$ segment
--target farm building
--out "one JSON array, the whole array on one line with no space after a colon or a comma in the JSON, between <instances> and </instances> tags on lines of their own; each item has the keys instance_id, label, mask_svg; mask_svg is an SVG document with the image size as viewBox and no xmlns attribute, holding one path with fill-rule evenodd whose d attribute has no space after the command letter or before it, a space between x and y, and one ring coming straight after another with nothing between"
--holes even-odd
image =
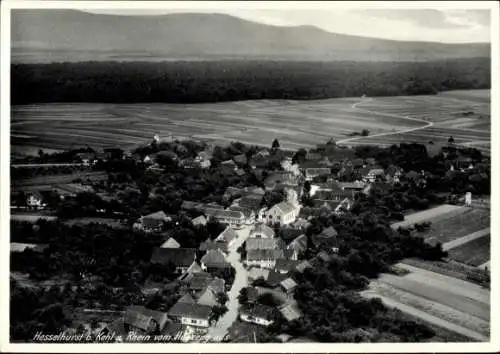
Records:
<instances>
[{"instance_id":1,"label":"farm building","mask_svg":"<svg viewBox=\"0 0 500 354\"><path fill-rule=\"evenodd\" d=\"M277 238L248 238L245 242L247 251L251 250L262 249L282 249L283 247L283 242L281 239Z\"/></svg>"},{"instance_id":2,"label":"farm building","mask_svg":"<svg viewBox=\"0 0 500 354\"><path fill-rule=\"evenodd\" d=\"M175 268L177 272L181 273L187 271L191 265L195 262L196 253L196 249L186 248L162 248L158 247L154 248L151 260L152 263L164 265L172 264Z\"/></svg>"},{"instance_id":3,"label":"farm building","mask_svg":"<svg viewBox=\"0 0 500 354\"><path fill-rule=\"evenodd\" d=\"M293 255L291 259L298 259L299 256L307 250L307 244L308 246L307 237L305 234L301 234L292 241L287 247L288 249L293 250Z\"/></svg>"},{"instance_id":4,"label":"farm building","mask_svg":"<svg viewBox=\"0 0 500 354\"><path fill-rule=\"evenodd\" d=\"M292 296L294 291L298 284L291 278L290 277L280 282L280 288L283 292L289 296Z\"/></svg>"},{"instance_id":5,"label":"farm building","mask_svg":"<svg viewBox=\"0 0 500 354\"><path fill-rule=\"evenodd\" d=\"M251 281L253 281L259 278L263 278L265 280L267 279L270 272L270 270L268 269L252 267L248 271L248 279Z\"/></svg>"},{"instance_id":6,"label":"farm building","mask_svg":"<svg viewBox=\"0 0 500 354\"><path fill-rule=\"evenodd\" d=\"M227 261L225 256L223 252L219 250L209 250L201 259L200 264L201 262L201 268L205 270L211 268L230 268L231 266Z\"/></svg>"},{"instance_id":7,"label":"farm building","mask_svg":"<svg viewBox=\"0 0 500 354\"><path fill-rule=\"evenodd\" d=\"M299 273L303 273L306 269L311 267L311 264L306 260L303 261L296 265L295 270L299 272Z\"/></svg>"},{"instance_id":8,"label":"farm building","mask_svg":"<svg viewBox=\"0 0 500 354\"><path fill-rule=\"evenodd\" d=\"M294 268L302 262L297 260L291 259L277 259L275 267L275 271L280 273L282 274L286 274L293 270Z\"/></svg>"},{"instance_id":9,"label":"farm building","mask_svg":"<svg viewBox=\"0 0 500 354\"><path fill-rule=\"evenodd\" d=\"M310 222L305 219L304 220L301 216L304 208L302 207L300 212L299 213L299 217L291 226L292 228L300 230L304 230L308 228L311 224Z\"/></svg>"},{"instance_id":10,"label":"farm building","mask_svg":"<svg viewBox=\"0 0 500 354\"><path fill-rule=\"evenodd\" d=\"M254 227L250 233L249 238L274 238L275 234L274 230L270 227L266 225L263 223L259 223L254 226Z\"/></svg>"},{"instance_id":11,"label":"farm building","mask_svg":"<svg viewBox=\"0 0 500 354\"><path fill-rule=\"evenodd\" d=\"M237 205L231 205L227 210L240 212L244 214L245 219L244 223L248 225L250 225L254 223L255 222L256 214L253 210Z\"/></svg>"},{"instance_id":12,"label":"farm building","mask_svg":"<svg viewBox=\"0 0 500 354\"><path fill-rule=\"evenodd\" d=\"M192 224L195 226L204 226L208 223L207 222L206 218L202 215L200 215L192 220Z\"/></svg>"},{"instance_id":13,"label":"farm building","mask_svg":"<svg viewBox=\"0 0 500 354\"><path fill-rule=\"evenodd\" d=\"M171 221L171 218L166 215L163 211L159 211L154 213L141 217L140 222L145 231L157 231L161 230L166 222Z\"/></svg>"},{"instance_id":14,"label":"farm building","mask_svg":"<svg viewBox=\"0 0 500 354\"><path fill-rule=\"evenodd\" d=\"M194 303L178 302L173 306L172 306L168 312L168 316L178 321L184 325L194 326L199 327L203 327L207 328L210 324L209 322L212 311L211 307Z\"/></svg>"},{"instance_id":15,"label":"farm building","mask_svg":"<svg viewBox=\"0 0 500 354\"><path fill-rule=\"evenodd\" d=\"M238 234L236 232L231 226L227 226L225 230L216 238L216 241L223 242L227 244L229 248L230 247L238 237Z\"/></svg>"},{"instance_id":16,"label":"farm building","mask_svg":"<svg viewBox=\"0 0 500 354\"><path fill-rule=\"evenodd\" d=\"M217 220L221 223L231 225L243 225L246 219L243 213L240 211L224 210L208 208L205 208L204 212L208 219L208 220L213 219Z\"/></svg>"},{"instance_id":17,"label":"farm building","mask_svg":"<svg viewBox=\"0 0 500 354\"><path fill-rule=\"evenodd\" d=\"M247 252L246 261L247 266L258 266L264 268L274 269L276 264L277 260L285 257L283 250L279 249L254 249Z\"/></svg>"},{"instance_id":18,"label":"farm building","mask_svg":"<svg viewBox=\"0 0 500 354\"><path fill-rule=\"evenodd\" d=\"M299 182L299 178L290 172L281 171L277 171L268 176L264 181L265 189L269 191L270 190L274 190L278 186L298 186Z\"/></svg>"},{"instance_id":19,"label":"farm building","mask_svg":"<svg viewBox=\"0 0 500 354\"><path fill-rule=\"evenodd\" d=\"M283 317L288 321L293 321L302 317L303 315L302 313L296 304L291 303L287 303L285 304L279 308L279 310Z\"/></svg>"},{"instance_id":20,"label":"farm building","mask_svg":"<svg viewBox=\"0 0 500 354\"><path fill-rule=\"evenodd\" d=\"M307 181L312 181L314 178L322 176L329 176L331 173L331 169L329 168L307 168L305 171L305 177Z\"/></svg>"},{"instance_id":21,"label":"farm building","mask_svg":"<svg viewBox=\"0 0 500 354\"><path fill-rule=\"evenodd\" d=\"M228 244L225 242L218 241L207 239L207 240L201 243L199 247L200 252L201 251L218 250L219 250L225 253L229 252L228 251Z\"/></svg>"},{"instance_id":22,"label":"farm building","mask_svg":"<svg viewBox=\"0 0 500 354\"><path fill-rule=\"evenodd\" d=\"M239 154L241 155L234 156L233 159L236 164L241 165L246 165L248 162L248 160L245 154Z\"/></svg>"},{"instance_id":23,"label":"farm building","mask_svg":"<svg viewBox=\"0 0 500 354\"><path fill-rule=\"evenodd\" d=\"M274 322L274 308L258 304L254 304L243 308L240 311L240 319L247 322L254 323L259 325L266 326L266 327L270 325Z\"/></svg>"},{"instance_id":24,"label":"farm building","mask_svg":"<svg viewBox=\"0 0 500 354\"><path fill-rule=\"evenodd\" d=\"M233 199L238 198L242 196L244 192L244 189L230 186L228 187L227 187L223 196L223 199L226 201L230 201Z\"/></svg>"},{"instance_id":25,"label":"farm building","mask_svg":"<svg viewBox=\"0 0 500 354\"><path fill-rule=\"evenodd\" d=\"M240 207L245 208L254 212L257 214L262 208L261 206L263 198L263 195L257 194L250 194L252 195L243 196L234 203Z\"/></svg>"},{"instance_id":26,"label":"farm building","mask_svg":"<svg viewBox=\"0 0 500 354\"><path fill-rule=\"evenodd\" d=\"M167 314L163 312L148 309L142 306L134 306L136 305L127 307L124 317L124 323L127 331L151 334L157 334L161 332L167 323L168 319Z\"/></svg>"},{"instance_id":27,"label":"farm building","mask_svg":"<svg viewBox=\"0 0 500 354\"><path fill-rule=\"evenodd\" d=\"M159 247L162 248L180 248L180 245L174 238L170 237Z\"/></svg>"},{"instance_id":28,"label":"farm building","mask_svg":"<svg viewBox=\"0 0 500 354\"><path fill-rule=\"evenodd\" d=\"M331 250L334 252L338 252L338 248L337 237L338 233L333 227L329 227L325 229L319 234L311 236L311 240L315 248L325 250Z\"/></svg>"}]
</instances>

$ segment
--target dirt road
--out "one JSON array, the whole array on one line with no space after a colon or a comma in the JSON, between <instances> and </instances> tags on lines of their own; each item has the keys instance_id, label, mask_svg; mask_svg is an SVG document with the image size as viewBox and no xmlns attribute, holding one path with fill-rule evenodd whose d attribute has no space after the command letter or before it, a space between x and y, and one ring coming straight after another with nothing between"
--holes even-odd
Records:
<instances>
[{"instance_id":1,"label":"dirt road","mask_svg":"<svg viewBox=\"0 0 500 354\"><path fill-rule=\"evenodd\" d=\"M435 124L433 122L429 122L421 119L408 117L395 114L385 113L367 110L367 109L358 108L359 105L370 102L375 100L372 98L367 98L359 102L355 103L350 108L361 112L370 113L374 115L384 116L389 117L396 118L424 123L425 125L418 127L405 129L392 132L387 132L379 133L367 136L358 136L344 139L337 141L337 145L350 145L346 143L362 139L368 139L374 137L387 136L411 132L428 128L433 126Z\"/></svg>"}]
</instances>

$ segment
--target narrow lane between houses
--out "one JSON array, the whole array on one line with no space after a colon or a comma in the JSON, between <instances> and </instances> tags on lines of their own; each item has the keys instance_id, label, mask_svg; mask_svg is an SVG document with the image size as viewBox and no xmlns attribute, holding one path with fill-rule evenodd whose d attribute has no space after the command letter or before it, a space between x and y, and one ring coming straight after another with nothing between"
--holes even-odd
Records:
<instances>
[{"instance_id":1,"label":"narrow lane between houses","mask_svg":"<svg viewBox=\"0 0 500 354\"><path fill-rule=\"evenodd\" d=\"M239 236L238 238L231 247L227 259L230 264L235 268L235 280L228 294L229 301L226 304L228 310L218 321L214 326L210 328L207 337L217 342L221 341L227 333L231 326L238 317L238 309L239 305L238 301L238 297L240 290L248 285L248 278L247 271L244 267L240 259L240 255L237 250L245 241L249 235L251 227L246 225L242 230L236 230Z\"/></svg>"}]
</instances>

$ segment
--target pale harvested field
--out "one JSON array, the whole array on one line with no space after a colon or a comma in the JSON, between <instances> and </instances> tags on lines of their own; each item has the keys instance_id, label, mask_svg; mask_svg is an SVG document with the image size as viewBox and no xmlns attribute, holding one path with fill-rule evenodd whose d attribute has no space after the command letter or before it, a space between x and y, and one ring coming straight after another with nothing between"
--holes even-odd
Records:
<instances>
[{"instance_id":1,"label":"pale harvested field","mask_svg":"<svg viewBox=\"0 0 500 354\"><path fill-rule=\"evenodd\" d=\"M488 341L489 336L490 306L490 291L474 284L461 280L400 263L397 265L411 272L403 277L390 274L384 274L370 284L369 290L362 293L365 297L380 297L387 305L398 308L403 311L435 325L439 326L468 337L477 341Z\"/></svg>"},{"instance_id":2,"label":"pale harvested field","mask_svg":"<svg viewBox=\"0 0 500 354\"><path fill-rule=\"evenodd\" d=\"M416 223L420 223L428 221L434 222L442 218L458 215L467 211L468 209L464 207L454 205L444 204L430 209L429 209L410 214L404 216L405 220L398 222L392 224L391 226L394 230L400 227L410 227Z\"/></svg>"},{"instance_id":3,"label":"pale harvested field","mask_svg":"<svg viewBox=\"0 0 500 354\"><path fill-rule=\"evenodd\" d=\"M338 140L347 139L350 133L368 129L371 135L385 133L395 133L425 126L427 121L432 122L461 118L454 115L470 108L478 110L486 103L475 103L443 96L418 96L412 97L378 97L370 101L365 100L360 104L361 98L345 98L304 101L282 100L266 100L197 104L95 104L48 104L13 106L11 129L13 153L19 145L24 149L40 147L52 149L63 149L88 145L98 147L118 146L128 148L137 144L149 142L154 134L162 136L192 137L216 141L226 141L236 140L257 145L268 145L277 137L284 148L312 147L331 138ZM411 141L427 143L431 138L437 141L446 140L452 133L458 143L475 141L484 144L489 144L489 130L473 131L460 129L450 130L449 125L440 128L431 127L413 132L375 137L364 137L351 141L349 145L367 143L380 145ZM417 120L405 119L406 116Z\"/></svg>"}]
</instances>

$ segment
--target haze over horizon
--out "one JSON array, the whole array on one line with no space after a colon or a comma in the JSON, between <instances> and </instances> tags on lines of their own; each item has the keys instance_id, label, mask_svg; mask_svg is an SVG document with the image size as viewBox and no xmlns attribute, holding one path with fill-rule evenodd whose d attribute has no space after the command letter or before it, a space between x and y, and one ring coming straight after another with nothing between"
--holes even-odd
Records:
<instances>
[{"instance_id":1,"label":"haze over horizon","mask_svg":"<svg viewBox=\"0 0 500 354\"><path fill-rule=\"evenodd\" d=\"M333 33L402 41L416 41L448 43L491 43L490 16L490 10L474 9L439 9L347 9L343 8L335 9L249 9L201 9L93 9L79 10L85 12L126 16L163 15L178 13L205 13L224 14L259 23L277 26L312 26Z\"/></svg>"}]
</instances>

